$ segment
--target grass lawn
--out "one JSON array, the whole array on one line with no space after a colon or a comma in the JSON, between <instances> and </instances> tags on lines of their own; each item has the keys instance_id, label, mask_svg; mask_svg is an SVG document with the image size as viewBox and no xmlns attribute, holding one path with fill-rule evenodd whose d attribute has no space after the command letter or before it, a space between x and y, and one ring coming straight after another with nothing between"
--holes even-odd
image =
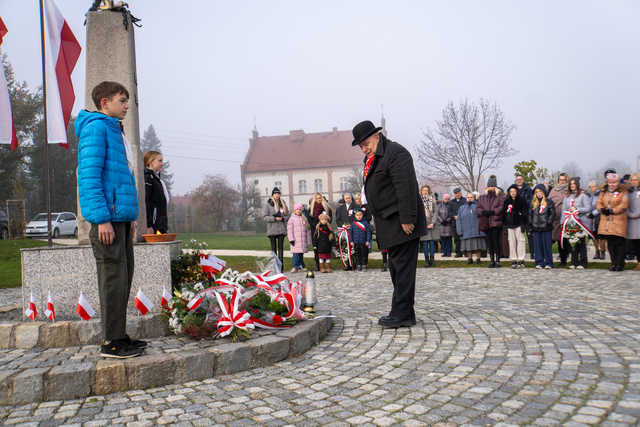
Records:
<instances>
[{"instance_id":1,"label":"grass lawn","mask_svg":"<svg viewBox=\"0 0 640 427\"><path fill-rule=\"evenodd\" d=\"M0 288L16 287L21 286L21 275L20 248L29 248L45 246L48 244L38 240L22 239L24 240L0 240Z\"/></svg>"},{"instance_id":2,"label":"grass lawn","mask_svg":"<svg viewBox=\"0 0 640 427\"><path fill-rule=\"evenodd\" d=\"M175 238L182 241L184 246L188 246L188 242L192 239L208 243L208 249L226 249L249 250L271 250L269 238L264 234L257 234L253 232L222 232L220 233L179 233ZM285 237L284 249L289 250L289 243Z\"/></svg>"}]
</instances>

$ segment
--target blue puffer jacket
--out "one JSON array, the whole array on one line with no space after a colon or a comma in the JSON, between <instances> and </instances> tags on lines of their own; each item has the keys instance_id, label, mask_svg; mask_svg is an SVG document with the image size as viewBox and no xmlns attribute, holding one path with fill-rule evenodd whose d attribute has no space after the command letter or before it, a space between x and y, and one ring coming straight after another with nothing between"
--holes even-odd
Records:
<instances>
[{"instance_id":1,"label":"blue puffer jacket","mask_svg":"<svg viewBox=\"0 0 640 427\"><path fill-rule=\"evenodd\" d=\"M129 171L119 120L98 112L90 112L83 110L78 115L75 122L75 131L79 139L78 154L78 191L82 215L90 223L99 224L110 222L127 222L136 220L139 212L134 174Z\"/></svg>"}]
</instances>

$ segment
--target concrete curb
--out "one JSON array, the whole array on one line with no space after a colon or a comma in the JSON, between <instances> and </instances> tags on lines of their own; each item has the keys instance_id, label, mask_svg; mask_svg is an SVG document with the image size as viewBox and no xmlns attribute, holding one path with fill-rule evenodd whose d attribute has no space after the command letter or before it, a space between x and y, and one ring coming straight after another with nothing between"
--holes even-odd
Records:
<instances>
[{"instance_id":1,"label":"concrete curb","mask_svg":"<svg viewBox=\"0 0 640 427\"><path fill-rule=\"evenodd\" d=\"M0 322L0 349L24 349L43 348L43 349L92 345L100 344L101 333L101 320L99 318L86 321L61 321L53 323L47 322ZM127 332L130 336L145 339L167 336L169 332L166 317L160 314L149 315L136 317L129 316L127 323Z\"/></svg>"},{"instance_id":2,"label":"concrete curb","mask_svg":"<svg viewBox=\"0 0 640 427\"><path fill-rule=\"evenodd\" d=\"M75 399L130 390L143 389L204 379L269 365L304 353L326 336L333 324L332 318L324 317L302 322L289 329L242 342L223 344L194 350L148 355L126 360L109 360L101 359L94 362L84 362L70 361L54 367L38 367L19 370L0 370L0 405L17 405L45 401ZM41 328L41 325L33 325L32 329Z\"/></svg>"}]
</instances>

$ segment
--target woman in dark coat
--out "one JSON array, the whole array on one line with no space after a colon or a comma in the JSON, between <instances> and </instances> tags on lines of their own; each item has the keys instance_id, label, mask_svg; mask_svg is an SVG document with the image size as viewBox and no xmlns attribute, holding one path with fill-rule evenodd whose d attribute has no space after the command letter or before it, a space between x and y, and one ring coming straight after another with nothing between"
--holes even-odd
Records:
<instances>
[{"instance_id":1,"label":"woman in dark coat","mask_svg":"<svg viewBox=\"0 0 640 427\"><path fill-rule=\"evenodd\" d=\"M508 236L509 256L512 262L512 268L524 268L524 259L526 254L525 233L528 217L528 205L525 199L521 195L517 185L513 184L508 188L503 208L503 224L507 231Z\"/></svg>"},{"instance_id":2,"label":"woman in dark coat","mask_svg":"<svg viewBox=\"0 0 640 427\"><path fill-rule=\"evenodd\" d=\"M477 215L480 217L485 217L488 223L487 234L487 244L490 257L489 268L493 268L500 267L500 258L502 230L502 211L504 203L504 195L497 187L497 179L495 175L491 175L487 183L487 188L486 193L479 197Z\"/></svg>"},{"instance_id":3,"label":"woman in dark coat","mask_svg":"<svg viewBox=\"0 0 640 427\"><path fill-rule=\"evenodd\" d=\"M328 203L321 193L317 192L310 201L307 216L311 230L315 231L319 222L319 218L322 213L326 213L329 218L329 223L331 223L332 217L332 211ZM320 271L320 263L318 255L319 251L317 242L315 237L317 233L312 233L312 242L314 250L314 257L316 265L316 271Z\"/></svg>"},{"instance_id":4,"label":"woman in dark coat","mask_svg":"<svg viewBox=\"0 0 640 427\"><path fill-rule=\"evenodd\" d=\"M163 164L163 157L161 153L156 151L148 151L144 156L144 161L145 167L144 171L145 187L145 194L147 225L147 234L153 234L157 232L163 233L167 233L168 229L168 221L167 208L169 200L169 194L165 184L160 178L160 174Z\"/></svg>"},{"instance_id":5,"label":"woman in dark coat","mask_svg":"<svg viewBox=\"0 0 640 427\"><path fill-rule=\"evenodd\" d=\"M553 268L552 239L552 233L556 214L555 211L555 204L551 199L547 199L544 185L539 184L534 187L534 195L531 206L529 210L529 224L532 230L534 239L534 252L536 268L540 269L542 268L549 269Z\"/></svg>"}]
</instances>

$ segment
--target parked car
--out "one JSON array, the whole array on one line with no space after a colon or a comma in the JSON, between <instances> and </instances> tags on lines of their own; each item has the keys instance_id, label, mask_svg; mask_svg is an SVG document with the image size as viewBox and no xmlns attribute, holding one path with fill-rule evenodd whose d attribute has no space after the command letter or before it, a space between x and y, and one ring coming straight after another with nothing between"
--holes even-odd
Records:
<instances>
[{"instance_id":1,"label":"parked car","mask_svg":"<svg viewBox=\"0 0 640 427\"><path fill-rule=\"evenodd\" d=\"M51 213L52 235L53 239L65 235L77 237L77 219L74 213L68 212L57 212L55 213ZM48 233L47 222L47 213L38 213L27 225L25 235L28 237L47 237Z\"/></svg>"},{"instance_id":2,"label":"parked car","mask_svg":"<svg viewBox=\"0 0 640 427\"><path fill-rule=\"evenodd\" d=\"M0 211L0 240L5 240L9 238L8 219L7 215L1 208Z\"/></svg>"}]
</instances>

